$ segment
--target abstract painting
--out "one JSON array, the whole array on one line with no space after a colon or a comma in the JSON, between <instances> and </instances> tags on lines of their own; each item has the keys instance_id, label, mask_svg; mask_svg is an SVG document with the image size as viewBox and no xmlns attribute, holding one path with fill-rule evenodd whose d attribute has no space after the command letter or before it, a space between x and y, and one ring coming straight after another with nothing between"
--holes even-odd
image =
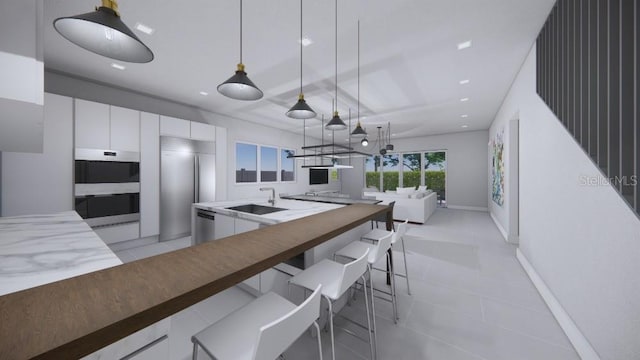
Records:
<instances>
[{"instance_id":1,"label":"abstract painting","mask_svg":"<svg viewBox=\"0 0 640 360\"><path fill-rule=\"evenodd\" d=\"M494 202L500 206L502 206L504 202L504 171L505 173L504 164L504 128L497 132L494 139L491 140L490 144L492 155L492 165L491 169L492 179L492 198Z\"/></svg>"}]
</instances>

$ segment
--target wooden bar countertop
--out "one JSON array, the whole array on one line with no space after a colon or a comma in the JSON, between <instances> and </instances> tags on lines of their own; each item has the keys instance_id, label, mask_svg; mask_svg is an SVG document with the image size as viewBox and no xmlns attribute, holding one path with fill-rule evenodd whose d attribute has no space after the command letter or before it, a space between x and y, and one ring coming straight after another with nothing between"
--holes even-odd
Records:
<instances>
[{"instance_id":1,"label":"wooden bar countertop","mask_svg":"<svg viewBox=\"0 0 640 360\"><path fill-rule=\"evenodd\" d=\"M9 294L0 297L0 359L75 359L85 356L251 277L388 211L388 206L355 204L337 209L191 247Z\"/></svg>"}]
</instances>

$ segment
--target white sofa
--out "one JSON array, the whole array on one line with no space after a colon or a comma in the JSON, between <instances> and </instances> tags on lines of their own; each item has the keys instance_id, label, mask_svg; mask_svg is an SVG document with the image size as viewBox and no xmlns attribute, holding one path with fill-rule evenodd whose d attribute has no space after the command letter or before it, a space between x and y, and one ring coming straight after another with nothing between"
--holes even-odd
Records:
<instances>
[{"instance_id":1,"label":"white sofa","mask_svg":"<svg viewBox=\"0 0 640 360\"><path fill-rule=\"evenodd\" d=\"M417 191L412 188L398 188L397 191L373 192L365 190L363 193L364 197L373 198L380 200L385 204L395 201L394 210L393 209L394 220L402 221L409 219L410 222L424 224L433 213L437 206L437 193L430 190L425 190Z\"/></svg>"}]
</instances>

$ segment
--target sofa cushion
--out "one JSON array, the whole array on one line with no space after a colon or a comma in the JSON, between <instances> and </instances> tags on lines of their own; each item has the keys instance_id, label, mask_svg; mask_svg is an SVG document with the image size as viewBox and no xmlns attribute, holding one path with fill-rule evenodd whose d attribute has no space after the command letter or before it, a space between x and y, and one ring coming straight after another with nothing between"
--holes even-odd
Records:
<instances>
[{"instance_id":1,"label":"sofa cushion","mask_svg":"<svg viewBox=\"0 0 640 360\"><path fill-rule=\"evenodd\" d=\"M419 187L418 185L417 191L419 191L423 192L427 190L427 186L420 185Z\"/></svg>"},{"instance_id":2,"label":"sofa cushion","mask_svg":"<svg viewBox=\"0 0 640 360\"><path fill-rule=\"evenodd\" d=\"M398 187L397 186L396 191L398 194L411 194L415 192L415 188L413 187Z\"/></svg>"}]
</instances>

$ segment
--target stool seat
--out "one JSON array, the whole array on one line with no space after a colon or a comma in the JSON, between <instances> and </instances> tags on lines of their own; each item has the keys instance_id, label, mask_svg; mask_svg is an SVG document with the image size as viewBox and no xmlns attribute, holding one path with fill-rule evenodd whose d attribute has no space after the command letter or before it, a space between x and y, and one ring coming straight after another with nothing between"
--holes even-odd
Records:
<instances>
[{"instance_id":1,"label":"stool seat","mask_svg":"<svg viewBox=\"0 0 640 360\"><path fill-rule=\"evenodd\" d=\"M333 300L337 300L342 294L340 291L341 280L344 269L343 265L327 259L324 259L304 271L301 272L290 279L290 283L309 289L314 289L318 284L322 284L322 289L321 294ZM365 250L353 257L355 258L361 257Z\"/></svg>"},{"instance_id":2,"label":"stool seat","mask_svg":"<svg viewBox=\"0 0 640 360\"><path fill-rule=\"evenodd\" d=\"M361 239L376 241L378 241L384 237L388 235L389 235L390 231L385 230L376 228L361 236ZM395 238L393 238L392 241L395 242Z\"/></svg>"},{"instance_id":3,"label":"stool seat","mask_svg":"<svg viewBox=\"0 0 640 360\"><path fill-rule=\"evenodd\" d=\"M296 309L296 305L276 294L270 292L260 297L243 307L233 312L211 326L194 335L192 341L202 347L209 356L220 360L231 359L235 360L252 359L255 351L260 330L264 325L269 324Z\"/></svg>"},{"instance_id":4,"label":"stool seat","mask_svg":"<svg viewBox=\"0 0 640 360\"><path fill-rule=\"evenodd\" d=\"M368 249L371 251L369 251L368 262L371 264L375 263L378 259L375 259L375 253L373 250L378 245L374 244L367 243L360 241L355 241L350 243L335 253L336 256L340 256L352 259L354 259L358 257Z\"/></svg>"}]
</instances>

